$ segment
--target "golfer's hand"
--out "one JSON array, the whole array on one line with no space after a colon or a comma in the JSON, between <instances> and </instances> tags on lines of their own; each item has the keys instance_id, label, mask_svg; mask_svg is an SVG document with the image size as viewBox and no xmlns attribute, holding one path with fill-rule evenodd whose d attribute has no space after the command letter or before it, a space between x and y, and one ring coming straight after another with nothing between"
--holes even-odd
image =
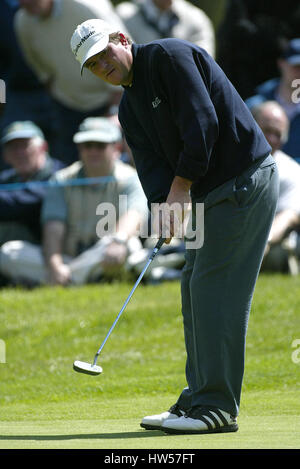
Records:
<instances>
[{"instance_id":1,"label":"golfer's hand","mask_svg":"<svg viewBox=\"0 0 300 469\"><path fill-rule=\"evenodd\" d=\"M189 191L192 181L176 176L173 181L172 185L163 210L163 218L161 222L161 227L160 236L166 236L166 244L169 244L174 236L181 237L183 236L183 223L191 201Z\"/></svg>"}]
</instances>

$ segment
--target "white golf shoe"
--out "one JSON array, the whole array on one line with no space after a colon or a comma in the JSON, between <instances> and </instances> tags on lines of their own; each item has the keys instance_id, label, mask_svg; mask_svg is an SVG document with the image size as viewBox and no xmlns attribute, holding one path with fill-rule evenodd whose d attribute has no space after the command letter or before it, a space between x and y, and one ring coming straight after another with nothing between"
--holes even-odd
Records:
<instances>
[{"instance_id":1,"label":"white golf shoe","mask_svg":"<svg viewBox=\"0 0 300 469\"><path fill-rule=\"evenodd\" d=\"M172 420L174 419L178 420L178 418L183 416L186 413L177 405L179 404L174 404L169 410L160 414L155 415L147 416L143 418L141 423L140 426L148 430L161 430L163 423L168 420Z\"/></svg>"},{"instance_id":2,"label":"white golf shoe","mask_svg":"<svg viewBox=\"0 0 300 469\"><path fill-rule=\"evenodd\" d=\"M216 408L201 406L196 406L188 411L185 415L176 418L164 420L161 426L161 430L167 433L182 434L195 434L218 433L234 432L238 430L238 426L236 422L236 418L231 416L230 414L222 410Z\"/></svg>"}]
</instances>

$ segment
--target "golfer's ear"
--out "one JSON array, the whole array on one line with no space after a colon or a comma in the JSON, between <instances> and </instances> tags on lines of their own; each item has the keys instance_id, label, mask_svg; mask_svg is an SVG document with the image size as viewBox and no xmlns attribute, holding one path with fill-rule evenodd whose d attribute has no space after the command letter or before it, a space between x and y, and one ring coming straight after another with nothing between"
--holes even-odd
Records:
<instances>
[{"instance_id":1,"label":"golfer's ear","mask_svg":"<svg viewBox=\"0 0 300 469\"><path fill-rule=\"evenodd\" d=\"M127 39L123 33L119 33L119 35L120 41L122 45L127 45L128 43Z\"/></svg>"}]
</instances>

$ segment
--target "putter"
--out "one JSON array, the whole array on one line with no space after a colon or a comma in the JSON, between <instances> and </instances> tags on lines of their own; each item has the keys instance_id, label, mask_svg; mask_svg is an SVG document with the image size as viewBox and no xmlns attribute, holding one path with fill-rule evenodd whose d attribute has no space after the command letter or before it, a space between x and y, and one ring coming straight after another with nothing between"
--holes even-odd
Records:
<instances>
[{"instance_id":1,"label":"putter","mask_svg":"<svg viewBox=\"0 0 300 469\"><path fill-rule=\"evenodd\" d=\"M97 352L94 358L93 364L88 363L80 361L75 361L73 364L73 369L77 372L92 375L98 375L102 373L102 367L97 365L98 356L99 356L105 344L113 330L123 312L131 298L133 294L143 277L149 266L160 249L165 241L165 238L161 237L158 241L153 250L146 264L133 287L121 309L104 340Z\"/></svg>"}]
</instances>

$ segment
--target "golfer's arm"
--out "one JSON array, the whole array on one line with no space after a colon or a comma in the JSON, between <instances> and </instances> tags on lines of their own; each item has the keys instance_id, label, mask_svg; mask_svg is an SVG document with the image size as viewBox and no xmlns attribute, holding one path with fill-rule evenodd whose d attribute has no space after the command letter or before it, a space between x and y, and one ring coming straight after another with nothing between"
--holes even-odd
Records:
<instances>
[{"instance_id":1,"label":"golfer's arm","mask_svg":"<svg viewBox=\"0 0 300 469\"><path fill-rule=\"evenodd\" d=\"M193 181L190 180L177 175L176 177L175 175L171 188L171 190L178 191L189 192L191 186L193 182Z\"/></svg>"},{"instance_id":2,"label":"golfer's arm","mask_svg":"<svg viewBox=\"0 0 300 469\"><path fill-rule=\"evenodd\" d=\"M49 268L55 268L63 263L62 256L62 252L63 242L65 234L66 229L64 223L60 221L49 221L44 224L43 230L43 253L46 265Z\"/></svg>"}]
</instances>

